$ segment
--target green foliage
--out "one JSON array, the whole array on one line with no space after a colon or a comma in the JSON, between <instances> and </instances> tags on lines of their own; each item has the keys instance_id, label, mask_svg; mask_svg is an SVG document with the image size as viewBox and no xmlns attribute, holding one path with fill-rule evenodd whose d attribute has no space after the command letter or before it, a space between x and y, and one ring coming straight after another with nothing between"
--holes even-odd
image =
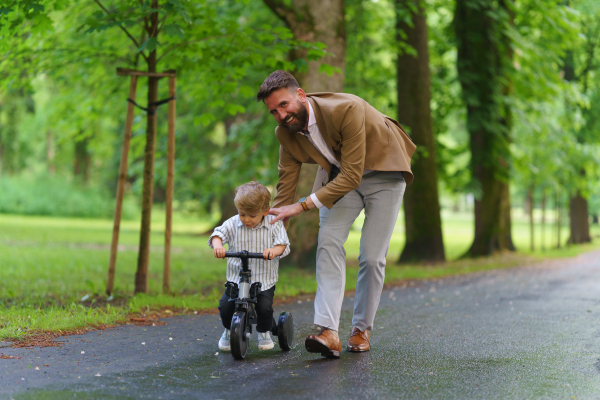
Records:
<instances>
[{"instance_id":1,"label":"green foliage","mask_svg":"<svg viewBox=\"0 0 600 400\"><path fill-rule=\"evenodd\" d=\"M518 4L517 13L515 64L515 92L512 100L515 112L515 130L513 148L515 180L519 188L537 187L543 190L565 188L570 195L578 191L590 199L592 191L598 193L598 172L600 139L596 123L600 110L596 105L598 83L595 71L598 65L594 50L597 46L597 33L600 26L600 10L587 1L573 2L570 7L558 1L552 6L532 1Z\"/></svg>"},{"instance_id":2,"label":"green foliage","mask_svg":"<svg viewBox=\"0 0 600 400\"><path fill-rule=\"evenodd\" d=\"M34 179L23 177L5 177L0 180L0 213L75 217L98 218L110 218L114 213L114 198L105 191L69 182L62 179L44 176ZM126 201L123 210L123 218L131 219L137 216L139 211L131 201Z\"/></svg>"}]
</instances>

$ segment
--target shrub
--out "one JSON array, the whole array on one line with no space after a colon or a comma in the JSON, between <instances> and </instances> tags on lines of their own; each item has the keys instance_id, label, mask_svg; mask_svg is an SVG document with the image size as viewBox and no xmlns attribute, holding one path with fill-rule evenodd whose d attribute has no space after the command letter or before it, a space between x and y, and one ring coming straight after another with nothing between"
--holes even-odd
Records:
<instances>
[{"instance_id":1,"label":"shrub","mask_svg":"<svg viewBox=\"0 0 600 400\"><path fill-rule=\"evenodd\" d=\"M44 176L35 178L23 177L0 177L0 213L30 215L75 217L94 218L111 218L114 214L115 201L113 195L97 187L80 185L57 177ZM128 200L123 205L123 219L134 219L139 212L133 201Z\"/></svg>"}]
</instances>

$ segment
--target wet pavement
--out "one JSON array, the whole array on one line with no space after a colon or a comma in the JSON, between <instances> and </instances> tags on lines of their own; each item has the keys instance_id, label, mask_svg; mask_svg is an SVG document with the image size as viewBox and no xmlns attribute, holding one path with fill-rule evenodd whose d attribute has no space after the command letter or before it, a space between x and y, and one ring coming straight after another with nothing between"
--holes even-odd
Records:
<instances>
[{"instance_id":1,"label":"wet pavement","mask_svg":"<svg viewBox=\"0 0 600 400\"><path fill-rule=\"evenodd\" d=\"M23 358L0 361L0 399L178 399L277 398L292 399L337 398L350 399L381 398L504 399L508 398L589 399L600 398L600 251L570 259L548 262L539 265L454 278L401 285L384 292L371 337L372 351L359 354L343 352L340 360L330 360L304 351L303 338L311 332L313 305L311 301L276 308L293 312L296 324L296 346L288 353L277 349L259 352L255 333L246 361L234 361L230 354L219 351L216 344L222 331L217 314L168 318L168 325L151 327L128 326L61 339L65 344L59 348L26 349L0 348L0 353ZM344 340L350 332L352 296L345 300L340 333Z\"/></svg>"}]
</instances>

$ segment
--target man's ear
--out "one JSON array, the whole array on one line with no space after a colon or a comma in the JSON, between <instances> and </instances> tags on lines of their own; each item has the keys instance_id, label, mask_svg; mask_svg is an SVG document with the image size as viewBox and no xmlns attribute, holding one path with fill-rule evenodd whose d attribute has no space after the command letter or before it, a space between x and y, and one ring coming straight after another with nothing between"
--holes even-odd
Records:
<instances>
[{"instance_id":1,"label":"man's ear","mask_svg":"<svg viewBox=\"0 0 600 400\"><path fill-rule=\"evenodd\" d=\"M297 88L296 91L296 95L301 102L304 103L306 102L306 95L304 91L300 88Z\"/></svg>"}]
</instances>

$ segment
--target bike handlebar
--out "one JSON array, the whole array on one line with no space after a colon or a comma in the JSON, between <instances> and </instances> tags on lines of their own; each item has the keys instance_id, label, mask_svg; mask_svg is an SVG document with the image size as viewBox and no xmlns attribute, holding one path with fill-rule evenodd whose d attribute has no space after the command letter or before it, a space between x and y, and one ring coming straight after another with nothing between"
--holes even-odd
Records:
<instances>
[{"instance_id":1,"label":"bike handlebar","mask_svg":"<svg viewBox=\"0 0 600 400\"><path fill-rule=\"evenodd\" d=\"M225 257L234 258L247 258L247 259L251 258L260 259L264 259L264 257L262 253L251 253L247 251L242 251L240 252L226 252Z\"/></svg>"}]
</instances>

